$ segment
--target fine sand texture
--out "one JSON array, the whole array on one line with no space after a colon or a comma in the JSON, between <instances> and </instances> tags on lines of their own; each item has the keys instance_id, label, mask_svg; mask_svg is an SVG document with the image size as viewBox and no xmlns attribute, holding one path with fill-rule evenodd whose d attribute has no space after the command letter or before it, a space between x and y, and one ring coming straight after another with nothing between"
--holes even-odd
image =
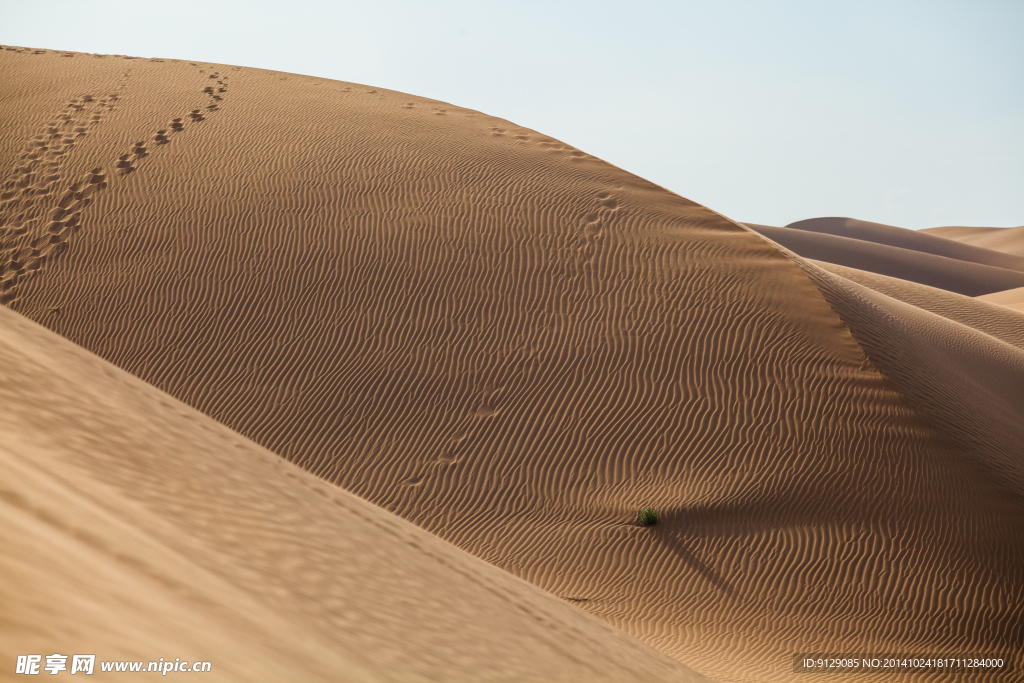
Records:
<instances>
[{"instance_id":1,"label":"fine sand texture","mask_svg":"<svg viewBox=\"0 0 1024 683\"><path fill-rule=\"evenodd\" d=\"M1009 228L948 226L925 229L921 232L970 245L1001 252L1015 256L1024 257L1024 226Z\"/></svg>"},{"instance_id":2,"label":"fine sand texture","mask_svg":"<svg viewBox=\"0 0 1024 683\"><path fill-rule=\"evenodd\" d=\"M839 235L787 227L778 227L747 223L747 226L789 250L805 258L830 263L898 278L969 296L977 296L1024 285L1024 272L898 246ZM964 251L975 248L949 241L951 245ZM1007 259L1013 258L1002 254L996 254Z\"/></svg>"},{"instance_id":3,"label":"fine sand texture","mask_svg":"<svg viewBox=\"0 0 1024 683\"><path fill-rule=\"evenodd\" d=\"M977 297L977 299L1019 311L1024 312L1024 287L1003 291Z\"/></svg>"},{"instance_id":4,"label":"fine sand texture","mask_svg":"<svg viewBox=\"0 0 1024 683\"><path fill-rule=\"evenodd\" d=\"M448 104L357 84L195 62L4 50L0 67L10 82L0 93L0 159L4 159L2 289L7 305L316 475L597 616L716 681L827 681L833 675L793 673L794 652L1021 652L1024 638L1024 514L1014 454L1004 450L1017 431L986 437L969 431L975 412L1012 398L1018 358L991 334L974 355L928 354L901 340L888 347L875 300L729 219L535 131ZM959 403L960 383L910 386L922 371L945 377L947 359L957 374L1008 367L1005 381L986 381L979 406ZM980 269L982 278L1024 284L1018 271L903 250ZM929 347L948 352L944 335L961 332L930 324ZM659 524L640 528L635 515L644 504L660 509ZM976 424L998 429L1015 403ZM966 412L952 427L937 422L957 405ZM947 680L941 674L907 674L889 680ZM935 391L938 408L920 397Z\"/></svg>"},{"instance_id":5,"label":"fine sand texture","mask_svg":"<svg viewBox=\"0 0 1024 683\"><path fill-rule=\"evenodd\" d=\"M0 653L7 667L22 653L96 653L98 660L206 660L213 664L204 681L704 681L678 662L605 623L285 461L220 424L5 308L0 309L0 463L2 535ZM97 663L95 679L125 680L126 673L102 674Z\"/></svg>"}]
</instances>

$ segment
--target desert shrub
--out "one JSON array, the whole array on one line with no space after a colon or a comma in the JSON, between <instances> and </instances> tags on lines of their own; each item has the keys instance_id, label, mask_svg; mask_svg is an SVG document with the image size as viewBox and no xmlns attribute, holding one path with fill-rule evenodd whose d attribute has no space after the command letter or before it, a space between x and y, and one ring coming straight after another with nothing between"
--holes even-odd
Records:
<instances>
[{"instance_id":1,"label":"desert shrub","mask_svg":"<svg viewBox=\"0 0 1024 683\"><path fill-rule=\"evenodd\" d=\"M643 507L640 511L638 517L638 521L641 526L650 526L656 524L658 520L658 511L652 507Z\"/></svg>"}]
</instances>

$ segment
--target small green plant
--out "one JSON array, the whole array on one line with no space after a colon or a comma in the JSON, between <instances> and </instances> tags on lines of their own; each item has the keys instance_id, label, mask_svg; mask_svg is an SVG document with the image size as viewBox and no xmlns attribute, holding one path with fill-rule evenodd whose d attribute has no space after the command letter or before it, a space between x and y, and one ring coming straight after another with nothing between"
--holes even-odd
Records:
<instances>
[{"instance_id":1,"label":"small green plant","mask_svg":"<svg viewBox=\"0 0 1024 683\"><path fill-rule=\"evenodd\" d=\"M658 511L652 507L643 507L640 511L638 517L638 521L641 526L651 526L656 524L658 520Z\"/></svg>"}]
</instances>

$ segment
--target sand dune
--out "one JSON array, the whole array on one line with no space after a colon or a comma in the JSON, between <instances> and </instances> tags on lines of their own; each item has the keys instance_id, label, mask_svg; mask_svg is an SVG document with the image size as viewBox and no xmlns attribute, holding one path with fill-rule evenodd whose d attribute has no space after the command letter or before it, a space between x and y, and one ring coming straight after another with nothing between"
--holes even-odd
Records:
<instances>
[{"instance_id":1,"label":"sand dune","mask_svg":"<svg viewBox=\"0 0 1024 683\"><path fill-rule=\"evenodd\" d=\"M958 240L949 239L932 231L918 231L849 218L815 218L787 224L787 228L854 239L964 261L1000 268L1024 272L1024 256L1016 256Z\"/></svg>"},{"instance_id":2,"label":"sand dune","mask_svg":"<svg viewBox=\"0 0 1024 683\"><path fill-rule=\"evenodd\" d=\"M705 681L675 661L593 617L465 553L398 518L295 467L216 422L0 306L0 430L0 467L3 472L2 646L5 666L23 653L95 653L100 660L154 660L160 657L212 661L210 680L436 681L441 680L546 681Z\"/></svg>"},{"instance_id":3,"label":"sand dune","mask_svg":"<svg viewBox=\"0 0 1024 683\"><path fill-rule=\"evenodd\" d=\"M1017 271L854 238L784 227L777 227L748 223L747 226L782 246L805 258L830 263L898 278L969 296L977 296L1024 285L1024 272Z\"/></svg>"},{"instance_id":4,"label":"sand dune","mask_svg":"<svg viewBox=\"0 0 1024 683\"><path fill-rule=\"evenodd\" d=\"M889 348L871 320L878 302L720 215L537 132L452 105L371 87L259 70L197 63L6 51L0 57L15 82L1 105L0 158L10 161L3 208L3 292L9 306L309 470L598 617L712 678L725 681L833 680L832 676L793 673L795 652L1022 651L1019 611L1024 585L1021 500L1004 434L990 437L934 422L962 403L946 395L962 385L936 386L938 406L922 403L913 382L928 358L988 374L1002 362L1017 373L1017 355L985 340L981 359L943 346L948 329L930 322L929 357L903 342ZM1018 286L1018 272L956 261L994 289ZM1014 395L1010 374L982 387L983 406ZM633 520L645 503L663 511L658 526L641 529ZM1008 419L1004 410L980 425L998 428Z\"/></svg>"},{"instance_id":5,"label":"sand dune","mask_svg":"<svg viewBox=\"0 0 1024 683\"><path fill-rule=\"evenodd\" d=\"M1024 257L1024 226L1013 228L999 228L949 226L925 229L920 232L971 245L1020 257Z\"/></svg>"}]
</instances>

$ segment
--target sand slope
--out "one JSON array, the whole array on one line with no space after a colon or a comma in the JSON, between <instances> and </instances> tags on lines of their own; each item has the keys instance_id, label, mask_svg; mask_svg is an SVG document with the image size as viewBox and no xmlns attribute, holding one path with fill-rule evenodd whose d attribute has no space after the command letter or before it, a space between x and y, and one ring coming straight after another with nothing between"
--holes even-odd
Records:
<instances>
[{"instance_id":1,"label":"sand slope","mask_svg":"<svg viewBox=\"0 0 1024 683\"><path fill-rule=\"evenodd\" d=\"M1020 603L1024 586L1019 497L882 376L804 270L763 238L707 209L531 130L443 103L359 85L237 67L8 51L0 56L17 83L1 92L0 154L13 186L3 208L5 294L10 306L322 477L358 494L659 648L708 676L731 681L831 680L792 671L792 653L806 651L1021 650ZM662 510L662 523L646 530L632 523L645 503Z\"/></svg>"},{"instance_id":2,"label":"sand slope","mask_svg":"<svg viewBox=\"0 0 1024 683\"><path fill-rule=\"evenodd\" d=\"M926 310L932 306L915 306L863 286L808 263L803 263L832 306L850 327L872 361L934 427L960 445L960 451L975 457L981 466L991 468L999 480L1018 496L1024 494L1024 424L1024 352L1012 331L1004 330L1015 343L1008 343L979 329L982 325L998 329L1002 321L994 315L990 318L982 317L978 328Z\"/></svg>"},{"instance_id":3,"label":"sand slope","mask_svg":"<svg viewBox=\"0 0 1024 683\"><path fill-rule=\"evenodd\" d=\"M286 462L203 415L0 306L0 408L3 537L1 647L5 663L24 653L93 653L101 660L211 660L209 680L482 681L705 681L671 659L606 624Z\"/></svg>"},{"instance_id":4,"label":"sand slope","mask_svg":"<svg viewBox=\"0 0 1024 683\"><path fill-rule=\"evenodd\" d=\"M920 232L971 245L1020 257L1024 257L1024 226L1012 228L965 227L961 226L947 226L925 229Z\"/></svg>"},{"instance_id":5,"label":"sand slope","mask_svg":"<svg viewBox=\"0 0 1024 683\"><path fill-rule=\"evenodd\" d=\"M898 278L970 296L975 296L1024 285L1024 272L982 264L970 261L859 239L786 227L766 226L752 223L746 225L780 245L808 259L826 262Z\"/></svg>"}]
</instances>

